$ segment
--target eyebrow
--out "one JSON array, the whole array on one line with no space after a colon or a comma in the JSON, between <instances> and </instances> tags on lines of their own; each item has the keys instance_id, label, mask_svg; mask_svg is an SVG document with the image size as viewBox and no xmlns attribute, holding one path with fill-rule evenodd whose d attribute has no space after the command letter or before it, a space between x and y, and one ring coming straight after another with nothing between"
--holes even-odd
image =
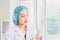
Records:
<instances>
[{"instance_id":1,"label":"eyebrow","mask_svg":"<svg viewBox=\"0 0 60 40\"><path fill-rule=\"evenodd\" d=\"M20 14L23 15L25 14Z\"/></svg>"}]
</instances>

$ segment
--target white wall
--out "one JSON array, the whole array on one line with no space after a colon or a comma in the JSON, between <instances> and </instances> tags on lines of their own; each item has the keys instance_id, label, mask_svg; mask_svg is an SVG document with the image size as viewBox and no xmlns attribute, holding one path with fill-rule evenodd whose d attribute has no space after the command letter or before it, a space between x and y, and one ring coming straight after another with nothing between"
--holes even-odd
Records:
<instances>
[{"instance_id":1,"label":"white wall","mask_svg":"<svg viewBox=\"0 0 60 40\"><path fill-rule=\"evenodd\" d=\"M0 19L6 21L8 21L10 16L9 7L9 0L0 0Z\"/></svg>"}]
</instances>

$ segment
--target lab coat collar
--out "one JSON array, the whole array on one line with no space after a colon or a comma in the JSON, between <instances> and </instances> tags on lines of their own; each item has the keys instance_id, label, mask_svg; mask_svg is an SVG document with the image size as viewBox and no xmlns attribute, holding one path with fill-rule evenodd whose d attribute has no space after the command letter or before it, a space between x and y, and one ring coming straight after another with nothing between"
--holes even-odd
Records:
<instances>
[{"instance_id":1,"label":"lab coat collar","mask_svg":"<svg viewBox=\"0 0 60 40\"><path fill-rule=\"evenodd\" d=\"M17 25L15 28L15 32L18 33L16 34L22 37L24 37L24 36L19 27Z\"/></svg>"}]
</instances>

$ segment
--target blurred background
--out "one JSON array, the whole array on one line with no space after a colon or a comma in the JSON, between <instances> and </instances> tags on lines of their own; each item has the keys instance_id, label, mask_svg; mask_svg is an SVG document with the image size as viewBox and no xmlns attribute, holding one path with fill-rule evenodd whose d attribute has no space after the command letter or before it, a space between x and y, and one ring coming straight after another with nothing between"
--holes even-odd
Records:
<instances>
[{"instance_id":1,"label":"blurred background","mask_svg":"<svg viewBox=\"0 0 60 40\"><path fill-rule=\"evenodd\" d=\"M47 24L46 29L47 40L60 40L60 0L46 0L46 17L47 21L46 19L47 23L46 26Z\"/></svg>"},{"instance_id":2,"label":"blurred background","mask_svg":"<svg viewBox=\"0 0 60 40\"><path fill-rule=\"evenodd\" d=\"M0 0L0 40L4 40L5 39L4 36L6 34L4 34L7 29L9 28L10 24L9 25L10 19L10 13L9 4L9 0Z\"/></svg>"},{"instance_id":3,"label":"blurred background","mask_svg":"<svg viewBox=\"0 0 60 40\"><path fill-rule=\"evenodd\" d=\"M6 39L4 38L5 34L5 33L9 28L14 26L12 19L13 13L14 10L16 6L23 5L27 7L28 7L29 11L29 17L30 15L29 19L29 23L28 26L33 26L33 29L35 26L37 30L38 29L40 33L43 37L43 40L60 40L60 0L0 0L0 39L2 40Z\"/></svg>"}]
</instances>

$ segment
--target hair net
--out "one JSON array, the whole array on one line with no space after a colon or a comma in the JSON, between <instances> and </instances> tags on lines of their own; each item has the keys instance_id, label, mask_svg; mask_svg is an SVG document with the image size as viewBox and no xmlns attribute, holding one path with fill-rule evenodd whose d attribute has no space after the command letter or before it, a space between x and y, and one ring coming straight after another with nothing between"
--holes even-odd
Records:
<instances>
[{"instance_id":1,"label":"hair net","mask_svg":"<svg viewBox=\"0 0 60 40\"><path fill-rule=\"evenodd\" d=\"M17 6L14 11L13 18L13 23L16 25L18 25L18 17L21 13L22 10L27 10L28 12L28 8L27 8L24 6Z\"/></svg>"}]
</instances>

